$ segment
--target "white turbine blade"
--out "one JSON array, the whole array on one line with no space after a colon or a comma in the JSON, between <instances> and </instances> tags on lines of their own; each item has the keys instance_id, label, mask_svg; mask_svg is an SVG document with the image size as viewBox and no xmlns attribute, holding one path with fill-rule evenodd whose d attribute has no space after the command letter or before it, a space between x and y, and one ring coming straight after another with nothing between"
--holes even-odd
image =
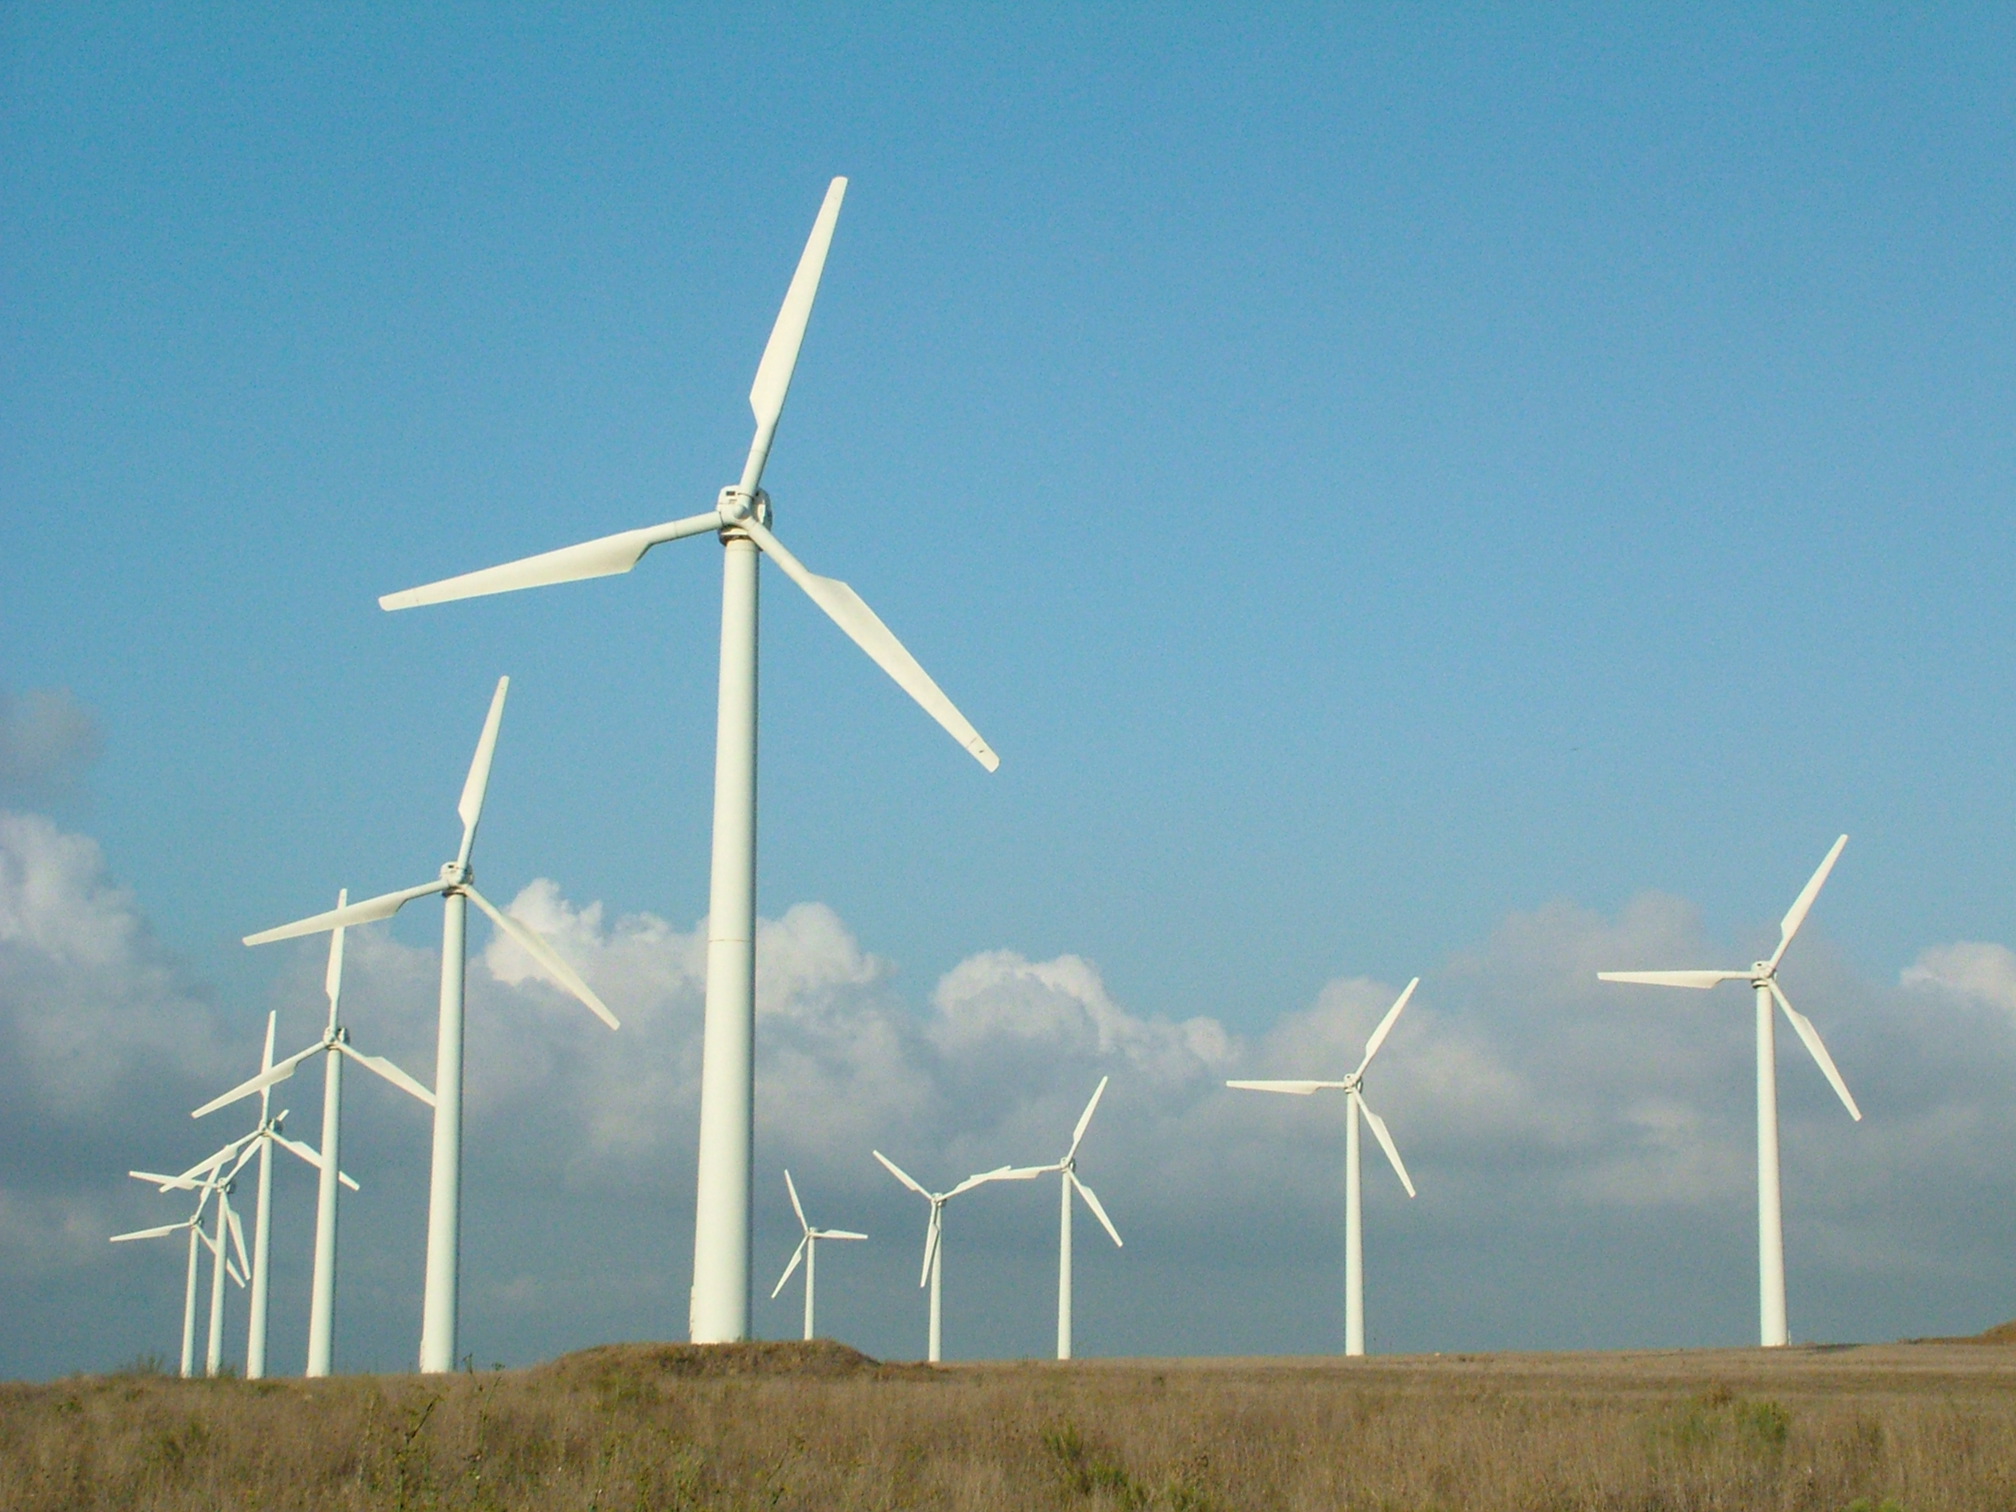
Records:
<instances>
[{"instance_id":1,"label":"white turbine blade","mask_svg":"<svg viewBox=\"0 0 2016 1512\"><path fill-rule=\"evenodd\" d=\"M743 486L753 490L760 476L786 398L823 271L847 185L845 177L835 177L829 187L773 327L750 392L750 401L756 425Z\"/></svg>"},{"instance_id":2,"label":"white turbine blade","mask_svg":"<svg viewBox=\"0 0 2016 1512\"><path fill-rule=\"evenodd\" d=\"M1028 1180L1039 1176L1056 1173L1062 1166L1054 1165L1019 1168L1004 1166L982 1173L973 1174L956 1185L944 1195L946 1200L987 1183L1003 1180Z\"/></svg>"},{"instance_id":3,"label":"white turbine blade","mask_svg":"<svg viewBox=\"0 0 2016 1512\"><path fill-rule=\"evenodd\" d=\"M788 1193L795 1213L799 1219L802 1227L809 1235L811 1228L805 1215L789 1171L786 1169L784 1173Z\"/></svg>"},{"instance_id":4,"label":"white turbine blade","mask_svg":"<svg viewBox=\"0 0 2016 1512\"><path fill-rule=\"evenodd\" d=\"M176 1190L197 1190L208 1185L207 1175L195 1178L187 1176L174 1176L139 1170L132 1170L127 1173L131 1178L157 1185L161 1191Z\"/></svg>"},{"instance_id":5,"label":"white turbine blade","mask_svg":"<svg viewBox=\"0 0 2016 1512\"><path fill-rule=\"evenodd\" d=\"M1306 1096L1323 1089L1342 1089L1349 1084L1340 1081L1288 1080L1229 1080L1225 1083L1229 1088Z\"/></svg>"},{"instance_id":6,"label":"white turbine blade","mask_svg":"<svg viewBox=\"0 0 2016 1512\"><path fill-rule=\"evenodd\" d=\"M1384 1122L1365 1103L1361 1095L1359 1099L1359 1106L1371 1130L1387 1156L1410 1198L1416 1195L1415 1189L1401 1159L1396 1146Z\"/></svg>"},{"instance_id":7,"label":"white turbine blade","mask_svg":"<svg viewBox=\"0 0 2016 1512\"><path fill-rule=\"evenodd\" d=\"M998 770L999 758L969 722L882 621L848 584L810 572L766 527L752 519L740 523L763 550L865 652L988 771Z\"/></svg>"},{"instance_id":8,"label":"white turbine blade","mask_svg":"<svg viewBox=\"0 0 2016 1512\"><path fill-rule=\"evenodd\" d=\"M1781 922L1781 939L1768 964L1771 969L1776 968L1805 919L1849 839L1848 835L1844 834L1838 838Z\"/></svg>"},{"instance_id":9,"label":"white turbine blade","mask_svg":"<svg viewBox=\"0 0 2016 1512\"><path fill-rule=\"evenodd\" d=\"M903 1184L914 1192L929 1199L933 1196L919 1183L878 1150L874 1150L870 1153Z\"/></svg>"},{"instance_id":10,"label":"white turbine blade","mask_svg":"<svg viewBox=\"0 0 2016 1512\"><path fill-rule=\"evenodd\" d=\"M1066 1174L1074 1189L1083 1197L1094 1214L1108 1233L1117 1247L1124 1247L1124 1243L1093 1190L1075 1175L1075 1171Z\"/></svg>"},{"instance_id":11,"label":"white turbine blade","mask_svg":"<svg viewBox=\"0 0 2016 1512\"><path fill-rule=\"evenodd\" d=\"M365 1054L357 1050L346 1041L339 1041L336 1047L341 1053L380 1076L431 1108L436 1104L435 1096L429 1089L387 1059Z\"/></svg>"},{"instance_id":12,"label":"white turbine blade","mask_svg":"<svg viewBox=\"0 0 2016 1512\"><path fill-rule=\"evenodd\" d=\"M1726 981L1745 981L1751 979L1752 971L1677 970L1673 971L1598 972L1599 981L1665 986L1706 990Z\"/></svg>"},{"instance_id":13,"label":"white turbine blade","mask_svg":"<svg viewBox=\"0 0 2016 1512\"><path fill-rule=\"evenodd\" d=\"M1767 986L1854 1121L1861 1121L1862 1115L1812 1022L1794 1009L1774 978L1767 978Z\"/></svg>"},{"instance_id":14,"label":"white turbine blade","mask_svg":"<svg viewBox=\"0 0 2016 1512\"><path fill-rule=\"evenodd\" d=\"M920 1289L928 1283L932 1264L940 1241L942 1225L942 1204L934 1201L929 1219L919 1284Z\"/></svg>"},{"instance_id":15,"label":"white turbine blade","mask_svg":"<svg viewBox=\"0 0 2016 1512\"><path fill-rule=\"evenodd\" d=\"M1390 1033L1394 1025L1411 998L1420 981L1418 976L1411 980L1381 1021L1368 1041L1357 1074L1362 1076Z\"/></svg>"},{"instance_id":16,"label":"white turbine blade","mask_svg":"<svg viewBox=\"0 0 2016 1512\"><path fill-rule=\"evenodd\" d=\"M390 917L406 903L417 898L442 891L447 884L438 879L414 887L383 895L244 937L243 943L252 946L375 921Z\"/></svg>"},{"instance_id":17,"label":"white turbine blade","mask_svg":"<svg viewBox=\"0 0 2016 1512\"><path fill-rule=\"evenodd\" d=\"M274 1141L319 1171L324 1167L325 1161L321 1153L312 1147L276 1132L271 1136Z\"/></svg>"},{"instance_id":18,"label":"white turbine blade","mask_svg":"<svg viewBox=\"0 0 2016 1512\"><path fill-rule=\"evenodd\" d=\"M379 597L380 608L390 611L629 572L652 546L718 529L723 521L717 511L616 534Z\"/></svg>"},{"instance_id":19,"label":"white turbine blade","mask_svg":"<svg viewBox=\"0 0 2016 1512\"><path fill-rule=\"evenodd\" d=\"M471 885L465 884L462 889L491 918L493 922L529 955L548 977L565 989L598 1016L612 1031L621 1027L617 1018L569 964L564 961L542 937L525 925L496 908Z\"/></svg>"},{"instance_id":20,"label":"white turbine blade","mask_svg":"<svg viewBox=\"0 0 2016 1512\"><path fill-rule=\"evenodd\" d=\"M333 1028L337 1018L340 1003L344 953L345 931L341 925L332 930L327 966L325 972L325 994L330 1004L330 1022ZM347 888L339 889L338 912L347 906Z\"/></svg>"},{"instance_id":21,"label":"white turbine blade","mask_svg":"<svg viewBox=\"0 0 2016 1512\"><path fill-rule=\"evenodd\" d=\"M190 1227L188 1220L183 1222L110 1236L110 1242L124 1242L157 1238L180 1232Z\"/></svg>"},{"instance_id":22,"label":"white turbine blade","mask_svg":"<svg viewBox=\"0 0 2016 1512\"><path fill-rule=\"evenodd\" d=\"M1069 1150L1065 1159L1069 1160L1076 1154L1099 1102L1111 1077L1103 1076L1074 1129Z\"/></svg>"},{"instance_id":23,"label":"white turbine blade","mask_svg":"<svg viewBox=\"0 0 2016 1512\"><path fill-rule=\"evenodd\" d=\"M223 1201L223 1210L241 1273L249 1274L250 1267L245 1245L242 1226L237 1211L229 1205L228 1200Z\"/></svg>"},{"instance_id":24,"label":"white turbine blade","mask_svg":"<svg viewBox=\"0 0 2016 1512\"><path fill-rule=\"evenodd\" d=\"M812 1242L812 1236L809 1230L794 1252L786 1268L773 1290L771 1296L773 1300L780 1294L784 1286L799 1265L807 1246Z\"/></svg>"},{"instance_id":25,"label":"white turbine blade","mask_svg":"<svg viewBox=\"0 0 2016 1512\"><path fill-rule=\"evenodd\" d=\"M813 1237L820 1239L831 1239L857 1241L869 1239L867 1234L850 1231L824 1230L813 1230Z\"/></svg>"},{"instance_id":26,"label":"white turbine blade","mask_svg":"<svg viewBox=\"0 0 2016 1512\"><path fill-rule=\"evenodd\" d=\"M290 1078L301 1063L326 1048L319 1043L278 1063L192 1112L191 1118L199 1118Z\"/></svg>"},{"instance_id":27,"label":"white turbine blade","mask_svg":"<svg viewBox=\"0 0 2016 1512\"><path fill-rule=\"evenodd\" d=\"M245 1288L246 1282L245 1277L239 1268L227 1257L225 1264L226 1274L233 1283L241 1289Z\"/></svg>"},{"instance_id":28,"label":"white turbine blade","mask_svg":"<svg viewBox=\"0 0 2016 1512\"><path fill-rule=\"evenodd\" d=\"M468 863L485 798L509 684L509 676L500 676L479 739L457 808L464 829L458 856L458 871Z\"/></svg>"}]
</instances>

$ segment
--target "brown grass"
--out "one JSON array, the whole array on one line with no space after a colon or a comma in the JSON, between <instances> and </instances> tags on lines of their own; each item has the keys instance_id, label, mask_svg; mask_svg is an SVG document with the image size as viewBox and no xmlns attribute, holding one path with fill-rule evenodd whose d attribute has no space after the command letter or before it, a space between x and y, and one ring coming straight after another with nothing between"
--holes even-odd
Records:
<instances>
[{"instance_id":1,"label":"brown grass","mask_svg":"<svg viewBox=\"0 0 2016 1512\"><path fill-rule=\"evenodd\" d=\"M457 1376L206 1383L133 1375L0 1387L0 1506L10 1509L550 1509L811 1508L1416 1509L1801 1512L1962 1512L2016 1508L2016 1348L1977 1342L1828 1349L1310 1360L903 1366L879 1364L839 1345L610 1346L526 1370Z\"/></svg>"}]
</instances>

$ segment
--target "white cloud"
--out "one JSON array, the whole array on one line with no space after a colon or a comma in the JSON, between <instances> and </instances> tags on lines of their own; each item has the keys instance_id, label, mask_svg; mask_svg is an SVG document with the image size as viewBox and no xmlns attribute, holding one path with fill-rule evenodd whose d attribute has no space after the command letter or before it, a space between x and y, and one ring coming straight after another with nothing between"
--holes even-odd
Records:
<instances>
[{"instance_id":1,"label":"white cloud","mask_svg":"<svg viewBox=\"0 0 2016 1512\"><path fill-rule=\"evenodd\" d=\"M1899 976L1904 988L1947 993L2001 1010L2016 1021L2016 952L1998 944L1974 942L1958 942L1926 948Z\"/></svg>"}]
</instances>

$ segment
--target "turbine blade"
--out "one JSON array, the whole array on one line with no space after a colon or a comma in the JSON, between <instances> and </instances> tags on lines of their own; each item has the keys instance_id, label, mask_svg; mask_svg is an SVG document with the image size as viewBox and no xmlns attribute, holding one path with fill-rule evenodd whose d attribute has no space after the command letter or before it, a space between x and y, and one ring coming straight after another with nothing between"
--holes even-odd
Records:
<instances>
[{"instance_id":1,"label":"turbine blade","mask_svg":"<svg viewBox=\"0 0 2016 1512\"><path fill-rule=\"evenodd\" d=\"M436 1099L431 1091L387 1059L365 1054L357 1050L346 1041L338 1041L337 1048L341 1053L395 1085L431 1108L436 1105Z\"/></svg>"},{"instance_id":2,"label":"turbine blade","mask_svg":"<svg viewBox=\"0 0 2016 1512\"><path fill-rule=\"evenodd\" d=\"M869 1238L867 1234L850 1231L824 1230L814 1230L814 1237L821 1239L854 1240L865 1240Z\"/></svg>"},{"instance_id":3,"label":"turbine blade","mask_svg":"<svg viewBox=\"0 0 2016 1512\"><path fill-rule=\"evenodd\" d=\"M230 1206L228 1200L223 1200L223 1210L241 1273L249 1275L250 1267L245 1245L242 1226L236 1209Z\"/></svg>"},{"instance_id":4,"label":"turbine blade","mask_svg":"<svg viewBox=\"0 0 2016 1512\"><path fill-rule=\"evenodd\" d=\"M157 1238L180 1232L189 1227L189 1221L110 1236L110 1242L116 1243Z\"/></svg>"},{"instance_id":5,"label":"turbine blade","mask_svg":"<svg viewBox=\"0 0 2016 1512\"><path fill-rule=\"evenodd\" d=\"M241 1270L227 1257L225 1264L225 1270L227 1275L233 1283L241 1289L245 1288L246 1282L245 1277Z\"/></svg>"},{"instance_id":6,"label":"turbine blade","mask_svg":"<svg viewBox=\"0 0 2016 1512\"><path fill-rule=\"evenodd\" d=\"M443 891L447 884L437 879L414 887L383 895L244 937L243 943L252 946L389 918L406 903L416 898Z\"/></svg>"},{"instance_id":7,"label":"turbine blade","mask_svg":"<svg viewBox=\"0 0 2016 1512\"><path fill-rule=\"evenodd\" d=\"M797 1268L812 1237L809 1231L794 1251L786 1268L773 1290L771 1297L773 1301L781 1292L786 1283Z\"/></svg>"},{"instance_id":8,"label":"turbine blade","mask_svg":"<svg viewBox=\"0 0 2016 1512\"><path fill-rule=\"evenodd\" d=\"M323 1045L317 1044L279 1062L192 1112L191 1118L200 1118L253 1094L261 1092L280 1082L291 1078L300 1063L323 1050Z\"/></svg>"},{"instance_id":9,"label":"turbine blade","mask_svg":"<svg viewBox=\"0 0 2016 1512\"><path fill-rule=\"evenodd\" d=\"M207 1174L201 1177L173 1176L138 1170L128 1171L129 1177L158 1186L160 1190L197 1190L208 1186Z\"/></svg>"},{"instance_id":10,"label":"turbine blade","mask_svg":"<svg viewBox=\"0 0 2016 1512\"><path fill-rule=\"evenodd\" d=\"M1383 1018L1368 1041L1359 1067L1356 1074L1361 1076L1385 1041L1418 985L1420 980L1418 976L1411 980Z\"/></svg>"},{"instance_id":11,"label":"turbine blade","mask_svg":"<svg viewBox=\"0 0 2016 1512\"><path fill-rule=\"evenodd\" d=\"M621 1028L617 1018L571 966L539 935L524 924L499 910L476 890L473 885L465 884L462 889L492 920L504 932L529 955L551 979L570 993L599 1017L613 1030Z\"/></svg>"},{"instance_id":12,"label":"turbine blade","mask_svg":"<svg viewBox=\"0 0 2016 1512\"><path fill-rule=\"evenodd\" d=\"M1103 1075L1101 1080L1076 1125L1074 1129L1069 1150L1065 1159L1070 1160L1076 1154L1099 1102L1111 1078Z\"/></svg>"},{"instance_id":13,"label":"turbine blade","mask_svg":"<svg viewBox=\"0 0 2016 1512\"><path fill-rule=\"evenodd\" d=\"M1410 1198L1416 1195L1415 1189L1401 1159L1396 1146L1384 1122L1368 1106L1360 1095L1359 1106L1375 1137L1387 1156Z\"/></svg>"},{"instance_id":14,"label":"turbine blade","mask_svg":"<svg viewBox=\"0 0 2016 1512\"><path fill-rule=\"evenodd\" d=\"M1093 1190L1075 1175L1075 1171L1067 1174L1073 1187L1085 1200L1093 1213L1108 1233L1117 1247L1125 1247L1116 1229Z\"/></svg>"},{"instance_id":15,"label":"turbine blade","mask_svg":"<svg viewBox=\"0 0 2016 1512\"><path fill-rule=\"evenodd\" d=\"M756 426L742 487L753 491L761 475L795 368L847 186L845 177L835 177L829 187L773 327L749 395Z\"/></svg>"},{"instance_id":16,"label":"turbine blade","mask_svg":"<svg viewBox=\"0 0 2016 1512\"><path fill-rule=\"evenodd\" d=\"M354 1192L361 1191L361 1186L350 1176L339 1168L337 1176L339 1182Z\"/></svg>"},{"instance_id":17,"label":"turbine blade","mask_svg":"<svg viewBox=\"0 0 2016 1512\"><path fill-rule=\"evenodd\" d=\"M381 596L380 608L390 611L629 572L654 545L718 529L722 520L717 511L616 534Z\"/></svg>"},{"instance_id":18,"label":"turbine blade","mask_svg":"<svg viewBox=\"0 0 2016 1512\"><path fill-rule=\"evenodd\" d=\"M1307 1096L1319 1090L1344 1088L1349 1084L1340 1081L1288 1080L1229 1080L1225 1083L1229 1088Z\"/></svg>"},{"instance_id":19,"label":"turbine blade","mask_svg":"<svg viewBox=\"0 0 2016 1512\"><path fill-rule=\"evenodd\" d=\"M1861 1122L1861 1112L1811 1021L1794 1009L1774 978L1767 978L1766 985L1853 1119Z\"/></svg>"},{"instance_id":20,"label":"turbine blade","mask_svg":"<svg viewBox=\"0 0 2016 1512\"><path fill-rule=\"evenodd\" d=\"M1679 970L1675 971L1646 971L1598 972L1599 981L1677 987L1706 990L1726 981L1748 981L1753 973L1749 971Z\"/></svg>"},{"instance_id":21,"label":"turbine blade","mask_svg":"<svg viewBox=\"0 0 2016 1512\"><path fill-rule=\"evenodd\" d=\"M344 954L345 928L339 925L332 931L327 966L325 972L325 994L330 1004L330 1022L333 1028L337 1018L340 1002ZM339 889L337 910L339 914L347 905L347 888Z\"/></svg>"},{"instance_id":22,"label":"turbine blade","mask_svg":"<svg viewBox=\"0 0 2016 1512\"><path fill-rule=\"evenodd\" d=\"M457 807L457 813L464 826L458 857L458 871L468 863L485 798L509 684L509 676L500 675Z\"/></svg>"},{"instance_id":23,"label":"turbine blade","mask_svg":"<svg viewBox=\"0 0 2016 1512\"><path fill-rule=\"evenodd\" d=\"M932 1195L919 1183L878 1150L872 1150L874 1157L904 1185L919 1195L931 1199Z\"/></svg>"},{"instance_id":24,"label":"turbine blade","mask_svg":"<svg viewBox=\"0 0 2016 1512\"><path fill-rule=\"evenodd\" d=\"M784 1173L787 1188L794 1211L804 1229L810 1234L812 1228L805 1216L801 1203L790 1174L787 1167Z\"/></svg>"},{"instance_id":25,"label":"turbine blade","mask_svg":"<svg viewBox=\"0 0 2016 1512\"><path fill-rule=\"evenodd\" d=\"M763 550L877 664L988 771L998 770L999 758L969 722L882 621L848 584L810 572L766 527L751 519L741 524Z\"/></svg>"},{"instance_id":26,"label":"turbine blade","mask_svg":"<svg viewBox=\"0 0 2016 1512\"><path fill-rule=\"evenodd\" d=\"M1838 838L1781 922L1781 939L1768 964L1774 971L1805 919L1849 839L1848 835L1842 834Z\"/></svg>"},{"instance_id":27,"label":"turbine blade","mask_svg":"<svg viewBox=\"0 0 2016 1512\"><path fill-rule=\"evenodd\" d=\"M280 1145L319 1171L324 1167L325 1161L320 1152L303 1143L281 1134L276 1133L271 1137Z\"/></svg>"},{"instance_id":28,"label":"turbine blade","mask_svg":"<svg viewBox=\"0 0 2016 1512\"><path fill-rule=\"evenodd\" d=\"M972 1174L943 1195L946 1200L987 1183L999 1180L1025 1180L1058 1171L1062 1168L1056 1164L1047 1166L1018 1168L1004 1166L982 1173Z\"/></svg>"},{"instance_id":29,"label":"turbine blade","mask_svg":"<svg viewBox=\"0 0 2016 1512\"><path fill-rule=\"evenodd\" d=\"M924 1255L919 1284L920 1289L928 1283L933 1260L936 1254L940 1240L942 1224L942 1204L934 1200L927 1228Z\"/></svg>"}]
</instances>

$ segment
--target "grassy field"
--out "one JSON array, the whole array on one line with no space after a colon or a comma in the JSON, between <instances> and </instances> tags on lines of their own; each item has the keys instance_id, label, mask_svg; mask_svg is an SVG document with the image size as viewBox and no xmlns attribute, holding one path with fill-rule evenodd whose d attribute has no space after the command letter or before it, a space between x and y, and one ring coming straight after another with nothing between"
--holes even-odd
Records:
<instances>
[{"instance_id":1,"label":"grassy field","mask_svg":"<svg viewBox=\"0 0 2016 1512\"><path fill-rule=\"evenodd\" d=\"M489 1509L874 1508L1463 1509L1967 1512L2016 1509L2016 1340L1750 1351L1406 1357L1369 1360L1147 1361L920 1366L879 1364L838 1345L609 1346L528 1369L443 1378L357 1377L315 1382L190 1382L139 1374L0 1386L0 1505L15 1512L85 1509Z\"/></svg>"}]
</instances>

